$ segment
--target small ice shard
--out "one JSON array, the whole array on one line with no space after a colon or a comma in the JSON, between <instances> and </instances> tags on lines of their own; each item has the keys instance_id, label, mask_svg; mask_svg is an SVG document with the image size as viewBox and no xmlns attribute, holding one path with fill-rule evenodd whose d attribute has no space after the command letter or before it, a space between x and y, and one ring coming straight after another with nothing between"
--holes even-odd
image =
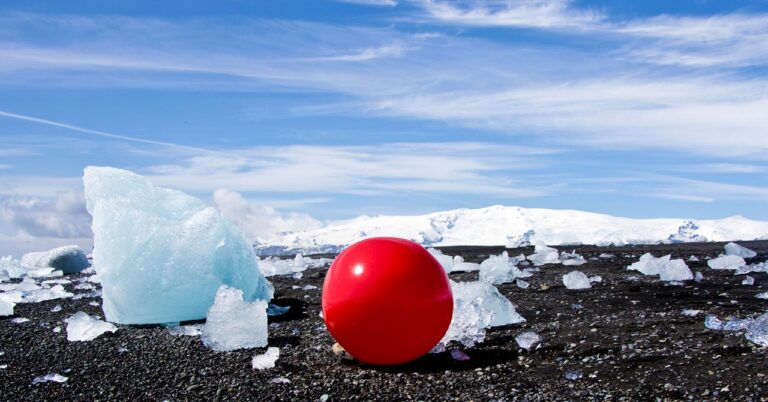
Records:
<instances>
[{"instance_id":1,"label":"small ice shard","mask_svg":"<svg viewBox=\"0 0 768 402\"><path fill-rule=\"evenodd\" d=\"M95 288L92 284L85 282L75 285L74 289L79 290L91 290Z\"/></svg>"},{"instance_id":2,"label":"small ice shard","mask_svg":"<svg viewBox=\"0 0 768 402\"><path fill-rule=\"evenodd\" d=\"M738 267L734 273L734 275L740 275L755 272L763 272L768 273L768 260L767 262L757 263L758 264L745 265Z\"/></svg>"},{"instance_id":3,"label":"small ice shard","mask_svg":"<svg viewBox=\"0 0 768 402\"><path fill-rule=\"evenodd\" d=\"M277 316L282 315L286 313L290 310L290 306L278 306L270 303L267 308L267 315L270 316Z\"/></svg>"},{"instance_id":4,"label":"small ice shard","mask_svg":"<svg viewBox=\"0 0 768 402\"><path fill-rule=\"evenodd\" d=\"M301 288L304 290L311 290L318 289L318 287L313 285L306 285Z\"/></svg>"},{"instance_id":5,"label":"small ice shard","mask_svg":"<svg viewBox=\"0 0 768 402\"><path fill-rule=\"evenodd\" d=\"M591 288L591 284L589 279L586 274L579 271L573 271L569 273L562 276L562 280L567 289L575 290Z\"/></svg>"},{"instance_id":6,"label":"small ice shard","mask_svg":"<svg viewBox=\"0 0 768 402\"><path fill-rule=\"evenodd\" d=\"M698 271L697 271L694 276L694 280L697 282L700 282L704 280L704 277L702 273Z\"/></svg>"},{"instance_id":7,"label":"small ice shard","mask_svg":"<svg viewBox=\"0 0 768 402\"><path fill-rule=\"evenodd\" d=\"M615 258L615 256L614 254L606 253L602 253L600 254L599 254L598 258L605 259L610 259Z\"/></svg>"},{"instance_id":8,"label":"small ice shard","mask_svg":"<svg viewBox=\"0 0 768 402\"><path fill-rule=\"evenodd\" d=\"M0 316L10 316L14 315L14 311L15 303L5 297L0 297ZM0 295L0 296L4 296L5 295Z\"/></svg>"},{"instance_id":9,"label":"small ice shard","mask_svg":"<svg viewBox=\"0 0 768 402\"><path fill-rule=\"evenodd\" d=\"M20 324L25 323L31 321L27 318L23 317L16 317L18 318L14 318L11 320L13 323Z\"/></svg>"},{"instance_id":10,"label":"small ice shard","mask_svg":"<svg viewBox=\"0 0 768 402\"><path fill-rule=\"evenodd\" d=\"M268 347L265 353L254 356L252 360L252 369L257 370L262 370L267 369L274 368L280 353L279 348L275 347Z\"/></svg>"},{"instance_id":11,"label":"small ice shard","mask_svg":"<svg viewBox=\"0 0 768 402\"><path fill-rule=\"evenodd\" d=\"M24 292L28 292L36 290L41 289L41 287L37 285L36 281L30 278L24 278L22 281L15 286L14 290Z\"/></svg>"},{"instance_id":12,"label":"small ice shard","mask_svg":"<svg viewBox=\"0 0 768 402\"><path fill-rule=\"evenodd\" d=\"M515 306L499 292L495 286L482 281L466 282L450 282L454 299L454 306L451 324L440 343L445 345L452 341L459 342L468 348L484 340L485 336L485 330L490 327L518 323L526 321L515 310Z\"/></svg>"},{"instance_id":13,"label":"small ice shard","mask_svg":"<svg viewBox=\"0 0 768 402\"><path fill-rule=\"evenodd\" d=\"M102 297L103 293L102 290L93 290L93 291L86 293L82 293L72 296L73 300L79 300L85 298L95 298Z\"/></svg>"},{"instance_id":14,"label":"small ice shard","mask_svg":"<svg viewBox=\"0 0 768 402\"><path fill-rule=\"evenodd\" d=\"M172 326L168 328L169 334L173 336L197 336L201 335L203 324L193 324L195 325Z\"/></svg>"},{"instance_id":15,"label":"small ice shard","mask_svg":"<svg viewBox=\"0 0 768 402\"><path fill-rule=\"evenodd\" d=\"M590 283L601 283L602 281L602 277L600 276L590 276L589 279Z\"/></svg>"},{"instance_id":16,"label":"small ice shard","mask_svg":"<svg viewBox=\"0 0 768 402\"><path fill-rule=\"evenodd\" d=\"M707 262L708 266L712 269L724 269L735 270L742 266L746 265L745 261L742 257L733 255L724 256L712 259Z\"/></svg>"},{"instance_id":17,"label":"small ice shard","mask_svg":"<svg viewBox=\"0 0 768 402\"><path fill-rule=\"evenodd\" d=\"M100 320L90 316L86 313L81 311L65 319L67 334L67 339L70 341L90 341L107 332L111 332L113 333L117 331L117 327L111 323Z\"/></svg>"},{"instance_id":18,"label":"small ice shard","mask_svg":"<svg viewBox=\"0 0 768 402\"><path fill-rule=\"evenodd\" d=\"M582 256L577 254L574 249L571 253L563 252L560 255L560 260L564 266L579 266L588 262Z\"/></svg>"},{"instance_id":19,"label":"small ice shard","mask_svg":"<svg viewBox=\"0 0 768 402\"><path fill-rule=\"evenodd\" d=\"M53 307L50 311L56 313L54 312L58 312L62 310L62 309L61 305L58 305L57 303L57 305Z\"/></svg>"},{"instance_id":20,"label":"small ice shard","mask_svg":"<svg viewBox=\"0 0 768 402\"><path fill-rule=\"evenodd\" d=\"M178 322L203 318L213 303L218 287L223 284L241 289L246 301L261 300L267 301L272 298L273 288L260 272L252 244L214 208L193 197L178 191L156 187L147 179L128 171L104 167L86 167L83 178L87 210L93 217L92 229L94 234L93 264L97 270L103 291L103 310L107 320L118 323L135 324Z\"/></svg>"},{"instance_id":21,"label":"small ice shard","mask_svg":"<svg viewBox=\"0 0 768 402\"><path fill-rule=\"evenodd\" d=\"M452 349L450 353L451 356L453 360L460 361L466 361L470 360L470 358L466 353L459 349Z\"/></svg>"},{"instance_id":22,"label":"small ice shard","mask_svg":"<svg viewBox=\"0 0 768 402\"><path fill-rule=\"evenodd\" d=\"M754 285L754 277L750 276L746 276L745 280L744 278L741 284L743 285L747 285L749 286Z\"/></svg>"},{"instance_id":23,"label":"small ice shard","mask_svg":"<svg viewBox=\"0 0 768 402\"><path fill-rule=\"evenodd\" d=\"M578 380L582 378L583 375L581 371L573 370L567 370L564 376L567 380L572 381Z\"/></svg>"},{"instance_id":24,"label":"small ice shard","mask_svg":"<svg viewBox=\"0 0 768 402\"><path fill-rule=\"evenodd\" d=\"M42 288L22 293L22 303L35 303L62 298L70 298L74 296L72 293L66 291L62 285L56 285L48 289Z\"/></svg>"},{"instance_id":25,"label":"small ice shard","mask_svg":"<svg viewBox=\"0 0 768 402\"><path fill-rule=\"evenodd\" d=\"M52 331L55 333L60 333L62 329L62 327L61 326L58 326L54 327Z\"/></svg>"},{"instance_id":26,"label":"small ice shard","mask_svg":"<svg viewBox=\"0 0 768 402\"><path fill-rule=\"evenodd\" d=\"M701 310L691 309L685 309L681 311L681 314L685 316L689 316L692 317L697 315L701 313L702 312Z\"/></svg>"},{"instance_id":27,"label":"small ice shard","mask_svg":"<svg viewBox=\"0 0 768 402\"><path fill-rule=\"evenodd\" d=\"M756 298L763 299L768 299L768 292L763 292L756 295Z\"/></svg>"},{"instance_id":28,"label":"small ice shard","mask_svg":"<svg viewBox=\"0 0 768 402\"><path fill-rule=\"evenodd\" d=\"M768 313L764 313L755 319L753 323L748 326L745 335L747 339L758 345L763 346L768 346Z\"/></svg>"},{"instance_id":29,"label":"small ice shard","mask_svg":"<svg viewBox=\"0 0 768 402\"><path fill-rule=\"evenodd\" d=\"M536 332L530 331L526 331L516 336L515 339L516 343L522 348L529 351L541 342L541 338Z\"/></svg>"},{"instance_id":30,"label":"small ice shard","mask_svg":"<svg viewBox=\"0 0 768 402\"><path fill-rule=\"evenodd\" d=\"M464 272L479 271L480 267L480 264L474 263L465 262L463 257L457 255L453 257L453 263L451 272Z\"/></svg>"},{"instance_id":31,"label":"small ice shard","mask_svg":"<svg viewBox=\"0 0 768 402\"><path fill-rule=\"evenodd\" d=\"M583 305L576 303L572 304L571 303L571 308L575 310L579 310L583 309Z\"/></svg>"},{"instance_id":32,"label":"small ice shard","mask_svg":"<svg viewBox=\"0 0 768 402\"><path fill-rule=\"evenodd\" d=\"M65 383L68 379L68 377L63 376L56 373L50 373L45 375L34 378L32 384L36 384L48 382Z\"/></svg>"},{"instance_id":33,"label":"small ice shard","mask_svg":"<svg viewBox=\"0 0 768 402\"><path fill-rule=\"evenodd\" d=\"M684 281L693 279L693 275L688 267L682 259L676 259L672 260L668 260L659 266L659 273L661 281Z\"/></svg>"},{"instance_id":34,"label":"small ice shard","mask_svg":"<svg viewBox=\"0 0 768 402\"><path fill-rule=\"evenodd\" d=\"M427 248L427 250L440 264L447 273L451 273L453 268L453 257L443 254L440 250L432 248Z\"/></svg>"},{"instance_id":35,"label":"small ice shard","mask_svg":"<svg viewBox=\"0 0 768 402\"><path fill-rule=\"evenodd\" d=\"M534 250L534 254L528 256L528 260L532 262L536 266L548 264L558 263L560 262L559 253L556 248L549 247L544 243L540 241L537 241Z\"/></svg>"},{"instance_id":36,"label":"small ice shard","mask_svg":"<svg viewBox=\"0 0 768 402\"><path fill-rule=\"evenodd\" d=\"M263 347L267 345L267 302L263 300L258 300L251 302L244 301L242 291L222 284L216 294L215 300L207 315L207 320L202 330L202 340L205 345L216 351L228 351L245 348Z\"/></svg>"},{"instance_id":37,"label":"small ice shard","mask_svg":"<svg viewBox=\"0 0 768 402\"><path fill-rule=\"evenodd\" d=\"M60 270L66 274L77 273L90 266L86 256L82 249L74 245L55 248L47 251L28 253L22 256L21 261L21 265L28 269L52 268L56 270Z\"/></svg>"},{"instance_id":38,"label":"small ice shard","mask_svg":"<svg viewBox=\"0 0 768 402\"><path fill-rule=\"evenodd\" d=\"M271 383L280 384L284 384L292 382L287 378L283 377L277 377L275 378L274 378L270 381Z\"/></svg>"},{"instance_id":39,"label":"small ice shard","mask_svg":"<svg viewBox=\"0 0 768 402\"><path fill-rule=\"evenodd\" d=\"M116 351L121 354L128 352L128 350L127 348L123 346L118 346L120 347L117 347Z\"/></svg>"},{"instance_id":40,"label":"small ice shard","mask_svg":"<svg viewBox=\"0 0 768 402\"><path fill-rule=\"evenodd\" d=\"M512 282L522 273L515 265L517 261L516 258L509 258L508 254L505 250L503 253L497 256L493 255L489 256L486 260L482 261L480 265L479 276L480 280L493 284L499 284Z\"/></svg>"},{"instance_id":41,"label":"small ice shard","mask_svg":"<svg viewBox=\"0 0 768 402\"><path fill-rule=\"evenodd\" d=\"M694 255L691 255L688 259L689 262L696 262L700 261L699 258Z\"/></svg>"},{"instance_id":42,"label":"small ice shard","mask_svg":"<svg viewBox=\"0 0 768 402\"><path fill-rule=\"evenodd\" d=\"M736 256L744 258L751 258L756 256L757 254L756 252L733 242L730 242L724 246L727 256Z\"/></svg>"},{"instance_id":43,"label":"small ice shard","mask_svg":"<svg viewBox=\"0 0 768 402\"><path fill-rule=\"evenodd\" d=\"M262 274L266 277L278 275L293 275L297 280L302 277L301 273L307 269L312 268L319 268L331 262L331 259L324 258L314 259L309 257L305 257L301 254L297 254L293 259L282 259L275 257L267 257L263 259L257 258L259 268Z\"/></svg>"},{"instance_id":44,"label":"small ice shard","mask_svg":"<svg viewBox=\"0 0 768 402\"><path fill-rule=\"evenodd\" d=\"M526 281L521 279L517 279L516 281L516 285L518 288L525 289L529 288L530 284Z\"/></svg>"},{"instance_id":45,"label":"small ice shard","mask_svg":"<svg viewBox=\"0 0 768 402\"><path fill-rule=\"evenodd\" d=\"M517 248L530 246L535 236L535 229L530 229L526 231L515 235L511 235L507 236L506 248Z\"/></svg>"},{"instance_id":46,"label":"small ice shard","mask_svg":"<svg viewBox=\"0 0 768 402\"><path fill-rule=\"evenodd\" d=\"M713 315L707 315L705 318L705 327L709 329L723 331L739 331L745 329L755 321L751 318L745 319L731 319L724 321L720 319Z\"/></svg>"}]
</instances>

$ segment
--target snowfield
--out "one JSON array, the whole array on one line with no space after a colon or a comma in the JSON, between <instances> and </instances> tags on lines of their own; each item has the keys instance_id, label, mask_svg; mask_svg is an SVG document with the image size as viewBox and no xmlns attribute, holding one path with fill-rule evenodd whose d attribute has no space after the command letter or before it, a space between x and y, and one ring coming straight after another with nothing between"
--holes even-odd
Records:
<instances>
[{"instance_id":1,"label":"snowfield","mask_svg":"<svg viewBox=\"0 0 768 402\"><path fill-rule=\"evenodd\" d=\"M285 234L280 241L256 245L257 253L263 255L301 252L336 252L345 246L366 238L382 236L392 236L410 239L426 246L487 245L504 245L508 247L526 246L537 241L552 245L574 245L583 244L610 245L672 243L707 241L753 240L768 239L768 222L751 220L740 216L736 216L715 220L679 219L632 219L572 210L533 209L505 206L493 206L482 209L461 209L414 216L362 216L351 220L331 222L322 228Z\"/></svg>"}]
</instances>

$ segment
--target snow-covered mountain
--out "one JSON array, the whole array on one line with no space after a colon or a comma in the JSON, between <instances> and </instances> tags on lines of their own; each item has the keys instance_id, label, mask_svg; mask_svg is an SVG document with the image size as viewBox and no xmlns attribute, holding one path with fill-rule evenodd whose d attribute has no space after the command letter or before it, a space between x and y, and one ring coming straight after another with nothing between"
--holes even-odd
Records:
<instances>
[{"instance_id":1,"label":"snow-covered mountain","mask_svg":"<svg viewBox=\"0 0 768 402\"><path fill-rule=\"evenodd\" d=\"M381 236L393 236L410 239L427 246L478 245L505 245L511 247L527 245L539 240L551 245L579 244L614 245L629 244L649 244L663 242L718 241L768 239L768 222L751 220L740 216L714 220L678 219L632 219L572 210L531 209L505 206L493 206L480 209L461 209L414 216L362 216L350 220L333 222L320 229L285 234L279 242L257 245L258 254L278 254L282 252L309 251L322 252L337 251L345 246L365 238Z\"/></svg>"}]
</instances>

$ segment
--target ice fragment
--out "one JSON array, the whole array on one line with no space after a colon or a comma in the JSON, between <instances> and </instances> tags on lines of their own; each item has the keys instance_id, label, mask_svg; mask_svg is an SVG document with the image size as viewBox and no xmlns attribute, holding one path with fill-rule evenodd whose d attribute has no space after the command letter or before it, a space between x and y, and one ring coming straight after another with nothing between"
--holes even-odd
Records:
<instances>
[{"instance_id":1,"label":"ice fragment","mask_svg":"<svg viewBox=\"0 0 768 402\"><path fill-rule=\"evenodd\" d=\"M262 347L267 345L267 302L263 300L258 300L251 302L244 301L242 291L222 284L216 294L215 302L208 312L207 320L202 330L202 340L205 345L216 351L230 351L236 349Z\"/></svg>"},{"instance_id":2,"label":"ice fragment","mask_svg":"<svg viewBox=\"0 0 768 402\"><path fill-rule=\"evenodd\" d=\"M275 367L275 364L278 358L280 353L279 348L275 347L269 347L264 354L255 355L252 360L252 369L257 370L262 370L271 368Z\"/></svg>"},{"instance_id":3,"label":"ice fragment","mask_svg":"<svg viewBox=\"0 0 768 402\"><path fill-rule=\"evenodd\" d=\"M530 331L526 331L516 336L515 339L516 343L522 348L529 351L541 342L541 338L536 332Z\"/></svg>"},{"instance_id":4,"label":"ice fragment","mask_svg":"<svg viewBox=\"0 0 768 402\"><path fill-rule=\"evenodd\" d=\"M591 288L591 284L589 279L586 274L579 271L574 271L562 276L563 285L565 285L567 289L575 290Z\"/></svg>"},{"instance_id":5,"label":"ice fragment","mask_svg":"<svg viewBox=\"0 0 768 402\"><path fill-rule=\"evenodd\" d=\"M66 324L67 338L70 341L90 341L107 332L111 332L113 333L117 331L117 327L111 323L100 320L90 316L87 313L80 311L64 320Z\"/></svg>"}]
</instances>

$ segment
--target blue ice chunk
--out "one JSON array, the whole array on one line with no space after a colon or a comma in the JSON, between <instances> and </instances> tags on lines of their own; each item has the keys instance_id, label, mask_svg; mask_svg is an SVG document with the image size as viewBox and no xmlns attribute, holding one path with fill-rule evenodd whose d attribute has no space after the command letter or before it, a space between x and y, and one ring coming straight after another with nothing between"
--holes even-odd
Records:
<instances>
[{"instance_id":1,"label":"blue ice chunk","mask_svg":"<svg viewBox=\"0 0 768 402\"><path fill-rule=\"evenodd\" d=\"M220 215L218 211L198 199L181 192L154 186L148 179L128 171L106 167L87 167L83 177L87 209L93 217L92 227L94 235L93 264L103 287L103 308L106 320L126 324L163 323L202 319L212 305L218 288L223 284L242 290L245 301L262 300L267 301L272 298L273 288L260 272L252 246L240 232Z\"/></svg>"}]
</instances>

